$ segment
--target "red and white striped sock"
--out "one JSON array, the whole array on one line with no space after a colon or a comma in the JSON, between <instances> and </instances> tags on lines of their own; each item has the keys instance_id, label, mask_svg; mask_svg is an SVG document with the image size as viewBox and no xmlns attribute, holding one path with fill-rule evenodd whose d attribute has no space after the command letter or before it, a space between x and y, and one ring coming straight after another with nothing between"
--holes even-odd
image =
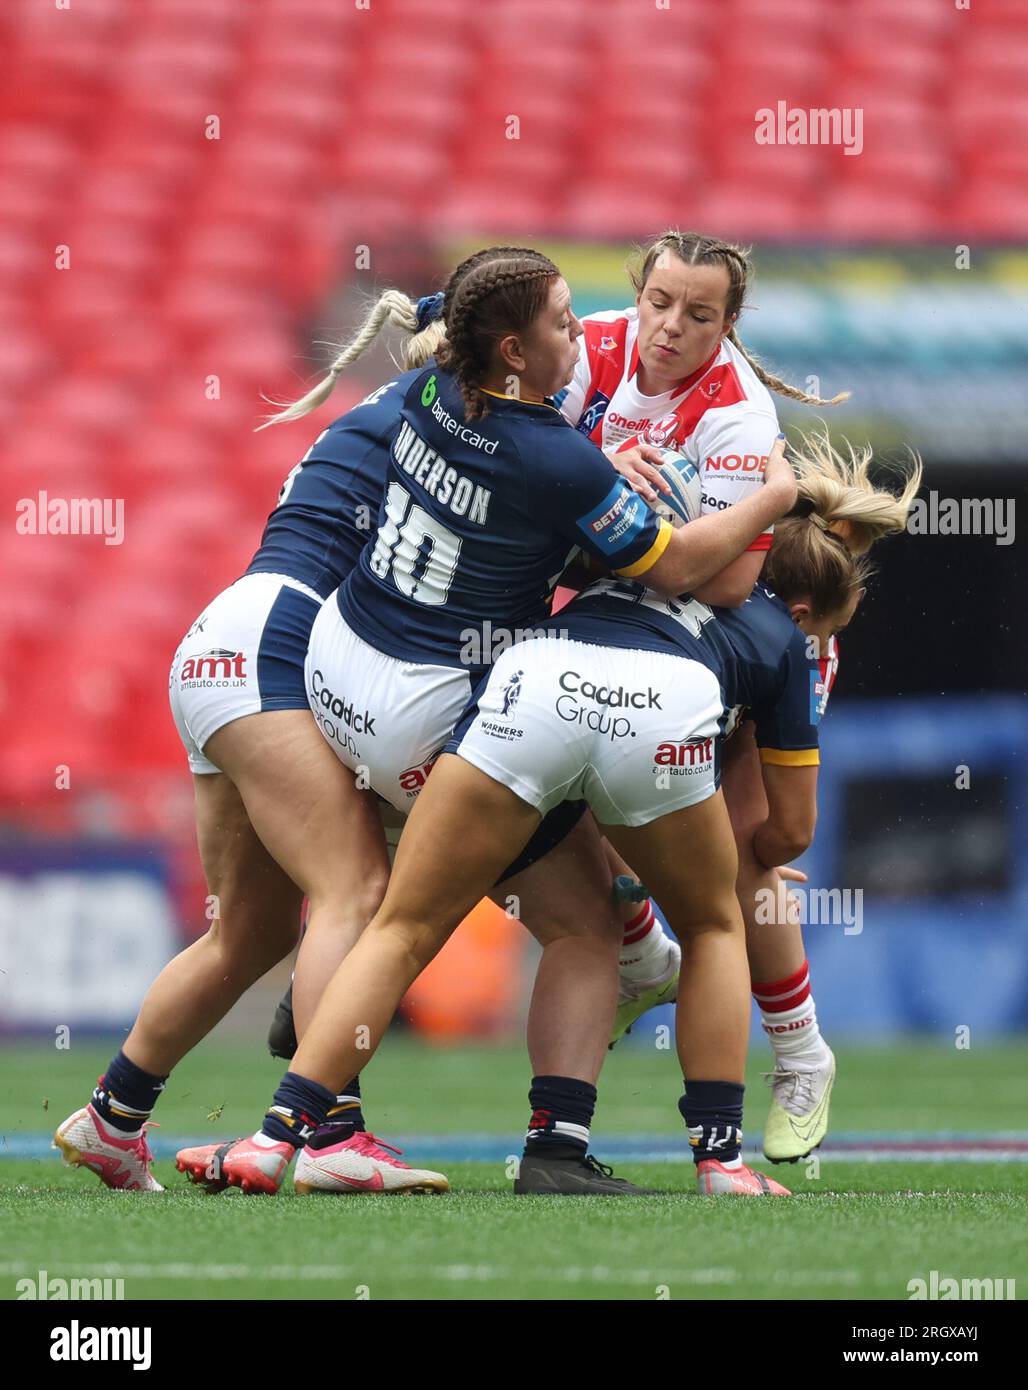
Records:
<instances>
[{"instance_id":1,"label":"red and white striped sock","mask_svg":"<svg viewBox=\"0 0 1028 1390\"><path fill-rule=\"evenodd\" d=\"M752 982L752 993L760 1009L762 1025L769 1038L776 1061L788 1061L789 1066L821 1066L829 1059L829 1049L819 1030L814 1002L810 989L809 963L805 960L797 971L781 980L763 983Z\"/></svg>"},{"instance_id":2,"label":"red and white striped sock","mask_svg":"<svg viewBox=\"0 0 1028 1390\"><path fill-rule=\"evenodd\" d=\"M622 978L633 983L645 982L655 983L668 973L670 962L669 940L664 934L654 912L652 900L647 898L630 920L625 923L622 947L619 958L619 972Z\"/></svg>"}]
</instances>

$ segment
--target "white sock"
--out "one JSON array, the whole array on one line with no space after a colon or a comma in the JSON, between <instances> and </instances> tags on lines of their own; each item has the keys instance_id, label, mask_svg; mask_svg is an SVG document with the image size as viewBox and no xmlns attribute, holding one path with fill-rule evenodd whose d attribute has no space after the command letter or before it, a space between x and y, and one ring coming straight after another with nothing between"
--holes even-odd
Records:
<instances>
[{"instance_id":1,"label":"white sock","mask_svg":"<svg viewBox=\"0 0 1028 1390\"><path fill-rule=\"evenodd\" d=\"M624 938L619 958L619 972L621 979L635 985L640 983L655 984L672 975L677 965L677 953L673 951L655 916L652 900L647 899L636 914L624 927Z\"/></svg>"},{"instance_id":2,"label":"white sock","mask_svg":"<svg viewBox=\"0 0 1028 1390\"><path fill-rule=\"evenodd\" d=\"M769 1038L776 1062L781 1062L790 1069L801 1068L811 1069L825 1065L830 1058L830 1051L819 1030L813 996L808 994L807 999L792 1009L771 1013L761 1010L761 1023Z\"/></svg>"}]
</instances>

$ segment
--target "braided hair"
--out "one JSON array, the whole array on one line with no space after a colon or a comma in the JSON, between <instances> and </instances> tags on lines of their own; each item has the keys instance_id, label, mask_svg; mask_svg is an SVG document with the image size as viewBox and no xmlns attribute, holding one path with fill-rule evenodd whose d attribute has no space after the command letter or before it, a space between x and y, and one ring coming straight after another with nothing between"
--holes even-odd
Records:
<instances>
[{"instance_id":1,"label":"braided hair","mask_svg":"<svg viewBox=\"0 0 1028 1390\"><path fill-rule=\"evenodd\" d=\"M446 299L444 309L447 339L438 356L439 365L454 377L462 396L467 420L479 418L487 411L487 398L480 385L492 366L495 345L506 335L526 332L545 305L552 282L560 273L555 264L539 252L527 251L479 264L467 272Z\"/></svg>"},{"instance_id":2,"label":"braided hair","mask_svg":"<svg viewBox=\"0 0 1028 1390\"><path fill-rule=\"evenodd\" d=\"M743 309L752 268L749 249L699 233L668 230L642 251L638 267L629 269L630 277L637 293L641 293L660 255L669 249L687 265L722 265L728 273L729 287L725 313L726 318L736 318ZM740 352L763 384L771 391L808 405L837 405L849 399L850 393L845 391L827 399L810 394L784 381L769 371L742 343L733 324L726 337Z\"/></svg>"},{"instance_id":3,"label":"braided hair","mask_svg":"<svg viewBox=\"0 0 1028 1390\"><path fill-rule=\"evenodd\" d=\"M387 325L399 329L405 335L400 352L400 364L404 371L420 367L437 355L446 337L444 307L465 275L489 261L514 257L530 257L538 254L528 248L512 247L489 247L474 253L459 264L450 275L444 291L415 301L397 289L386 289L367 312L365 319L351 339L339 347L325 377L300 399L291 403L269 402L280 407L256 429L299 419L317 409L331 394L341 373L364 354Z\"/></svg>"}]
</instances>

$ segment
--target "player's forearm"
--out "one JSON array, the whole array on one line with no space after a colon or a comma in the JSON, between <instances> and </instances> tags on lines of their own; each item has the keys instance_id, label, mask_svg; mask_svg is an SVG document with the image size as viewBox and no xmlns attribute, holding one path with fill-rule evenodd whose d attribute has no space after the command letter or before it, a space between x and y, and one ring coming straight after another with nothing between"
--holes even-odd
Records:
<instances>
[{"instance_id":1,"label":"player's forearm","mask_svg":"<svg viewBox=\"0 0 1028 1390\"><path fill-rule=\"evenodd\" d=\"M795 490L786 485L766 484L748 498L719 513L700 517L676 531L664 555L644 578L646 584L665 596L672 597L685 592L691 593L718 574L745 552L752 542L792 506Z\"/></svg>"}]
</instances>

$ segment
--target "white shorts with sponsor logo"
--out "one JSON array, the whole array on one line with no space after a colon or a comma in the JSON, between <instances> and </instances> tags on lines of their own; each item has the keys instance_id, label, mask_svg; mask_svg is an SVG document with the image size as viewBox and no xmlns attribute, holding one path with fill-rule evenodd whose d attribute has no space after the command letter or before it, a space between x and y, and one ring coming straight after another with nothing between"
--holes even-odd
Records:
<instances>
[{"instance_id":1,"label":"white shorts with sponsor logo","mask_svg":"<svg viewBox=\"0 0 1028 1390\"><path fill-rule=\"evenodd\" d=\"M427 778L431 764L451 735L471 696L471 678L466 669L403 661L385 654L363 641L344 621L334 595L327 600L313 625L306 665L306 695L321 731L342 762L352 770L367 769L367 785L397 809L406 815Z\"/></svg>"},{"instance_id":2,"label":"white shorts with sponsor logo","mask_svg":"<svg viewBox=\"0 0 1028 1390\"><path fill-rule=\"evenodd\" d=\"M268 710L308 708L302 670L311 627L323 601L313 589L289 577L270 573L246 574L214 599L188 630L173 658L169 681L170 707L193 773L210 775L221 770L202 753L206 743L219 728L241 717Z\"/></svg>"},{"instance_id":3,"label":"white shorts with sponsor logo","mask_svg":"<svg viewBox=\"0 0 1028 1390\"><path fill-rule=\"evenodd\" d=\"M495 664L475 710L469 711L449 748L535 806L544 815L564 799L585 799L601 824L638 826L714 795L718 785L718 723L723 713L719 682L703 664L665 653L601 646L560 638L526 641L507 649Z\"/></svg>"}]
</instances>

